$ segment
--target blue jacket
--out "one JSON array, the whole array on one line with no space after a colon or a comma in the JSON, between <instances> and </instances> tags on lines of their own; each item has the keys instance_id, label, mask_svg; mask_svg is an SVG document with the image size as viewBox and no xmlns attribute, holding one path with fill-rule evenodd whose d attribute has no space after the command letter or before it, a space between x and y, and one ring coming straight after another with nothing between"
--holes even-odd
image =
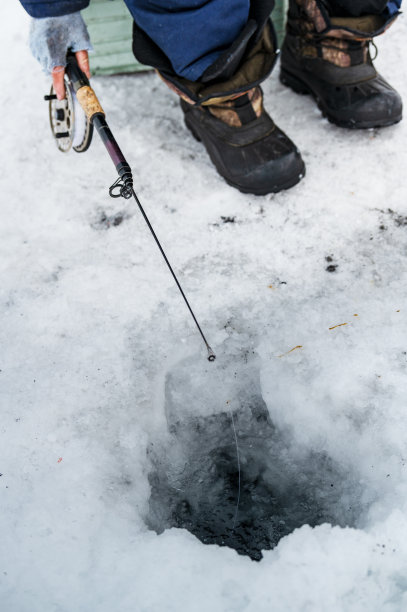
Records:
<instances>
[{"instance_id":1,"label":"blue jacket","mask_svg":"<svg viewBox=\"0 0 407 612\"><path fill-rule=\"evenodd\" d=\"M30 16L37 18L51 17L64 15L85 9L89 4L89 0L46 0L48 1L40 0L20 0L21 3Z\"/></svg>"}]
</instances>

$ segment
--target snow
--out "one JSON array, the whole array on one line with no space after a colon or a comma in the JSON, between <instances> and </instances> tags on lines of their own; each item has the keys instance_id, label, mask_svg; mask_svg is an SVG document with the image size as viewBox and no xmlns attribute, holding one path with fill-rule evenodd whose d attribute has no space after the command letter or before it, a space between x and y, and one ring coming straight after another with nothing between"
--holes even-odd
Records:
<instances>
[{"instance_id":1,"label":"snow","mask_svg":"<svg viewBox=\"0 0 407 612\"><path fill-rule=\"evenodd\" d=\"M264 86L268 111L301 149L308 173L297 187L275 196L245 196L227 186L213 169L201 145L187 135L175 96L152 74L93 79L113 132L134 171L135 187L218 358L214 364L207 363L205 348L134 203L109 199L107 189L117 177L97 136L87 154L59 154L51 138L43 95L50 86L26 47L28 19L17 2L1 4L2 123L0 341L1 420L0 467L1 506L0 601L4 612L267 611L398 611L407 609L406 326L407 249L406 124L364 132L340 130L323 119L312 101L280 86L276 72ZM314 527L304 524L285 537L257 563L227 547L205 545L185 529L168 529L159 535L148 528L152 447L172 478L177 462L193 463L199 442L183 428L179 447L171 445L170 427L223 414L227 404L238 415L243 396L264 403L278 434L280 479L274 484L283 496L299 482L317 496L322 495L318 479L326 464L335 476L333 496L323 497L335 521ZM405 21L403 17L379 42L378 67L407 100ZM120 214L125 218L117 227L105 221Z\"/></svg>"}]
</instances>

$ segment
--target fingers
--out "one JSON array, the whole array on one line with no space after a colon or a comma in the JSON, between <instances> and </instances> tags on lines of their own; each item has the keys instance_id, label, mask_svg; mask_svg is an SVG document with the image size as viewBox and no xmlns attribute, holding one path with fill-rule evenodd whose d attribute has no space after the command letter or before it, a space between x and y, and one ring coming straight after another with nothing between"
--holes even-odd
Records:
<instances>
[{"instance_id":1,"label":"fingers","mask_svg":"<svg viewBox=\"0 0 407 612\"><path fill-rule=\"evenodd\" d=\"M89 65L88 53L86 50L82 50L75 53L76 57L79 67L86 75L89 79L91 77Z\"/></svg>"},{"instance_id":2,"label":"fingers","mask_svg":"<svg viewBox=\"0 0 407 612\"><path fill-rule=\"evenodd\" d=\"M65 98L65 89L64 80L65 68L62 66L55 66L52 71L52 77L54 90L59 101ZM75 53L79 68L85 73L88 78L90 78L90 72L88 54L87 50L82 50Z\"/></svg>"},{"instance_id":3,"label":"fingers","mask_svg":"<svg viewBox=\"0 0 407 612\"><path fill-rule=\"evenodd\" d=\"M52 78L54 91L57 96L58 100L61 100L65 98L65 89L64 80L65 68L62 66L55 66L52 71Z\"/></svg>"}]
</instances>

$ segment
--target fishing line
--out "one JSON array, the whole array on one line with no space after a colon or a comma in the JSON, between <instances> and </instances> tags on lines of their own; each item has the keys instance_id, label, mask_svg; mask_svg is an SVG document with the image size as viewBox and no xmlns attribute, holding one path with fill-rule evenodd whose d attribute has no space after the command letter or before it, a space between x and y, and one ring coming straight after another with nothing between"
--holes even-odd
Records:
<instances>
[{"instance_id":1,"label":"fishing line","mask_svg":"<svg viewBox=\"0 0 407 612\"><path fill-rule=\"evenodd\" d=\"M234 531L236 524L237 517L239 508L241 491L241 471L239 451L238 441L236 428L233 413L233 411L230 406L229 409L231 418L234 437L236 449L236 453L238 470L238 493L235 511L233 522L232 531Z\"/></svg>"}]
</instances>

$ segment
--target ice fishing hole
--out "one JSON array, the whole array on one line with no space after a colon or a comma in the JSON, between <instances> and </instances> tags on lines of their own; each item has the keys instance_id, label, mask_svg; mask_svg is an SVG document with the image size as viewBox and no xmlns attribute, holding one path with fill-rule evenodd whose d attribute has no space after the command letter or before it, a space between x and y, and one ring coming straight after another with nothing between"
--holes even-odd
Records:
<instances>
[{"instance_id":1,"label":"ice fishing hole","mask_svg":"<svg viewBox=\"0 0 407 612\"><path fill-rule=\"evenodd\" d=\"M171 527L187 529L204 543L230 547L254 560L262 559L262 551L272 549L282 537L305 524L316 526L323 523L345 526L357 526L362 512L362 490L357 477L334 462L326 453L298 450L294 440L277 429L270 420L267 408L261 396L248 397L243 393L240 406L234 413L241 468L241 491L235 526L234 521L239 481L235 443L229 410L203 417L186 416L170 420L167 441L161 445L154 444L149 451L151 466L149 477L151 489L147 526L159 534Z\"/></svg>"}]
</instances>

